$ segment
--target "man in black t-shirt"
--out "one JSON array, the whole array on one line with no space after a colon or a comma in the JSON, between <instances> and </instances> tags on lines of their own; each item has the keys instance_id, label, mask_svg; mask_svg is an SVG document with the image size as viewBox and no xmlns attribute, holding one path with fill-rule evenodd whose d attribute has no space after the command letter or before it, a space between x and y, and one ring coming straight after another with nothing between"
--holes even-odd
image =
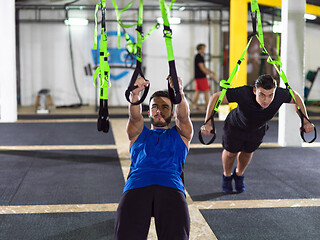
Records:
<instances>
[{"instance_id":1,"label":"man in black t-shirt","mask_svg":"<svg viewBox=\"0 0 320 240\"><path fill-rule=\"evenodd\" d=\"M222 190L227 193L233 193L232 180L235 179L235 190L239 193L245 191L244 178L244 172L251 160L253 153L261 144L267 128L267 121L271 120L283 103L295 103L288 89L277 87L276 81L269 75L262 75L256 81L254 86L246 86L228 89L221 104L227 104L230 102L237 102L238 106L229 113L225 121L224 126L223 143L222 162L224 171L222 181ZM211 96L207 110L206 116L206 120L209 118L219 97L221 92L217 92ZM299 94L293 91L297 104L301 109L304 115L307 116L306 108ZM205 135L209 135L212 128L211 120L201 127L201 132ZM304 129L307 134L314 130L314 125L304 119ZM237 156L237 164L232 173L232 166Z\"/></svg>"},{"instance_id":2,"label":"man in black t-shirt","mask_svg":"<svg viewBox=\"0 0 320 240\"><path fill-rule=\"evenodd\" d=\"M200 92L204 92L205 96L206 107L208 105L209 97L209 92L210 88L207 77L205 76L209 75L214 81L215 77L215 76L214 72L205 67L204 63L204 59L203 55L205 51L206 45L204 44L198 44L197 46L197 50L198 52L194 59L195 79L195 93L193 97L193 110L198 110L198 100Z\"/></svg>"}]
</instances>

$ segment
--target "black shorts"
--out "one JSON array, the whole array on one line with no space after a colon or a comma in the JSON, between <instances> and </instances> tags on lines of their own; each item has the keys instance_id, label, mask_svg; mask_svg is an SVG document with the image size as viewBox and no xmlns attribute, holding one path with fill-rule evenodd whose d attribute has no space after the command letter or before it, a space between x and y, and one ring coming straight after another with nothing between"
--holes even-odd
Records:
<instances>
[{"instance_id":1,"label":"black shorts","mask_svg":"<svg viewBox=\"0 0 320 240\"><path fill-rule=\"evenodd\" d=\"M147 239L151 217L155 217L155 222L157 234L159 240L185 240L189 239L190 225L190 221L188 207L184 193L179 190L167 187L156 185L151 185L151 186L129 190L122 195L117 211L115 226L115 240L142 240Z\"/></svg>"},{"instance_id":2,"label":"black shorts","mask_svg":"<svg viewBox=\"0 0 320 240\"><path fill-rule=\"evenodd\" d=\"M263 140L263 138L267 129L267 126L257 130L253 131L248 131L244 130L234 127L226 120L224 126L224 131L222 139L222 142L223 148L232 153L236 153L241 151L249 153L251 153L258 149Z\"/></svg>"}]
</instances>

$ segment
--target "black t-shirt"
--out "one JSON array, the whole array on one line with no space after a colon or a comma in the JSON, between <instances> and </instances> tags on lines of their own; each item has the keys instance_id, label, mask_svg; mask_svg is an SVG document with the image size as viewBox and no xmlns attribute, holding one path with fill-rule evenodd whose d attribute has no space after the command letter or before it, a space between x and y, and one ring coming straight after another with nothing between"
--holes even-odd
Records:
<instances>
[{"instance_id":1,"label":"black t-shirt","mask_svg":"<svg viewBox=\"0 0 320 240\"><path fill-rule=\"evenodd\" d=\"M226 94L227 100L230 102L237 102L238 106L229 113L228 118L232 126L238 127L249 131L253 131L265 127L266 122L273 118L283 103L288 103L291 101L292 97L287 89L277 87L275 93L274 99L268 107L264 109L258 104L256 100L256 96L253 92L253 86L242 86L244 87L233 88L229 88Z\"/></svg>"},{"instance_id":2,"label":"black t-shirt","mask_svg":"<svg viewBox=\"0 0 320 240\"><path fill-rule=\"evenodd\" d=\"M202 72L200 68L199 67L199 63L204 63L204 57L200 54L198 53L195 57L195 62L194 60L195 66L195 78L205 78L206 76L206 74Z\"/></svg>"}]
</instances>

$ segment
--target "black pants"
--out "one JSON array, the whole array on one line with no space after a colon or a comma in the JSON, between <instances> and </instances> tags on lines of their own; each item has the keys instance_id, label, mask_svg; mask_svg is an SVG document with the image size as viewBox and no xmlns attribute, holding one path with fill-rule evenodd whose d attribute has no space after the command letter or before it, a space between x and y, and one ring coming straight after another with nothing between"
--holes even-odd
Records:
<instances>
[{"instance_id":1,"label":"black pants","mask_svg":"<svg viewBox=\"0 0 320 240\"><path fill-rule=\"evenodd\" d=\"M156 185L134 189L125 192L122 196L117 211L115 226L115 240L146 240L150 226L150 222L152 215L155 219L156 231L159 240L185 240L189 239L190 223L188 208L185 196L181 191L172 188Z\"/></svg>"}]
</instances>

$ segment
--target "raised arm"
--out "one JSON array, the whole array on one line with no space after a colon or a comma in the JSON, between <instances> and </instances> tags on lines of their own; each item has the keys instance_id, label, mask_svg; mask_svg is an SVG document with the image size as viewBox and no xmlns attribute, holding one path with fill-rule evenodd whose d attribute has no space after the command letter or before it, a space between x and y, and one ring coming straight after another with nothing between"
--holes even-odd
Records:
<instances>
[{"instance_id":1,"label":"raised arm","mask_svg":"<svg viewBox=\"0 0 320 240\"><path fill-rule=\"evenodd\" d=\"M303 114L308 118L308 116L305 105L301 97L297 92L293 91L297 105L299 106ZM308 120L304 118L304 125L303 127L306 133L309 133L313 131L314 129L314 125L308 121ZM298 106L294 105L296 110L297 114L301 117L297 107ZM292 99L290 103L295 103L293 99Z\"/></svg>"},{"instance_id":2,"label":"raised arm","mask_svg":"<svg viewBox=\"0 0 320 240\"><path fill-rule=\"evenodd\" d=\"M221 91L215 93L210 97L206 112L205 122L209 119L213 111L217 101L221 93ZM204 135L208 136L211 134L212 126L212 120L209 120L208 122L201 127L201 131ZM222 104L227 104L229 103L225 95L221 103Z\"/></svg>"},{"instance_id":3,"label":"raised arm","mask_svg":"<svg viewBox=\"0 0 320 240\"><path fill-rule=\"evenodd\" d=\"M130 146L131 146L140 134L142 132L144 125L144 118L143 120L141 105L137 105L129 104L129 117L127 125L127 134L130 142ZM135 102L139 100L140 91L141 93L149 83L150 82L141 77L138 77L136 81L135 86L139 86L131 92L131 102Z\"/></svg>"},{"instance_id":4,"label":"raised arm","mask_svg":"<svg viewBox=\"0 0 320 240\"><path fill-rule=\"evenodd\" d=\"M193 126L191 122L189 104L188 104L183 91L183 84L181 78L178 78L181 97L181 101L179 104L175 105L176 117L175 121L176 123L177 130L179 133L183 141L184 141L188 148L189 148L190 142L193 136ZM170 81L169 82L172 89L173 88L173 84L171 78L169 77L166 79Z\"/></svg>"}]
</instances>

